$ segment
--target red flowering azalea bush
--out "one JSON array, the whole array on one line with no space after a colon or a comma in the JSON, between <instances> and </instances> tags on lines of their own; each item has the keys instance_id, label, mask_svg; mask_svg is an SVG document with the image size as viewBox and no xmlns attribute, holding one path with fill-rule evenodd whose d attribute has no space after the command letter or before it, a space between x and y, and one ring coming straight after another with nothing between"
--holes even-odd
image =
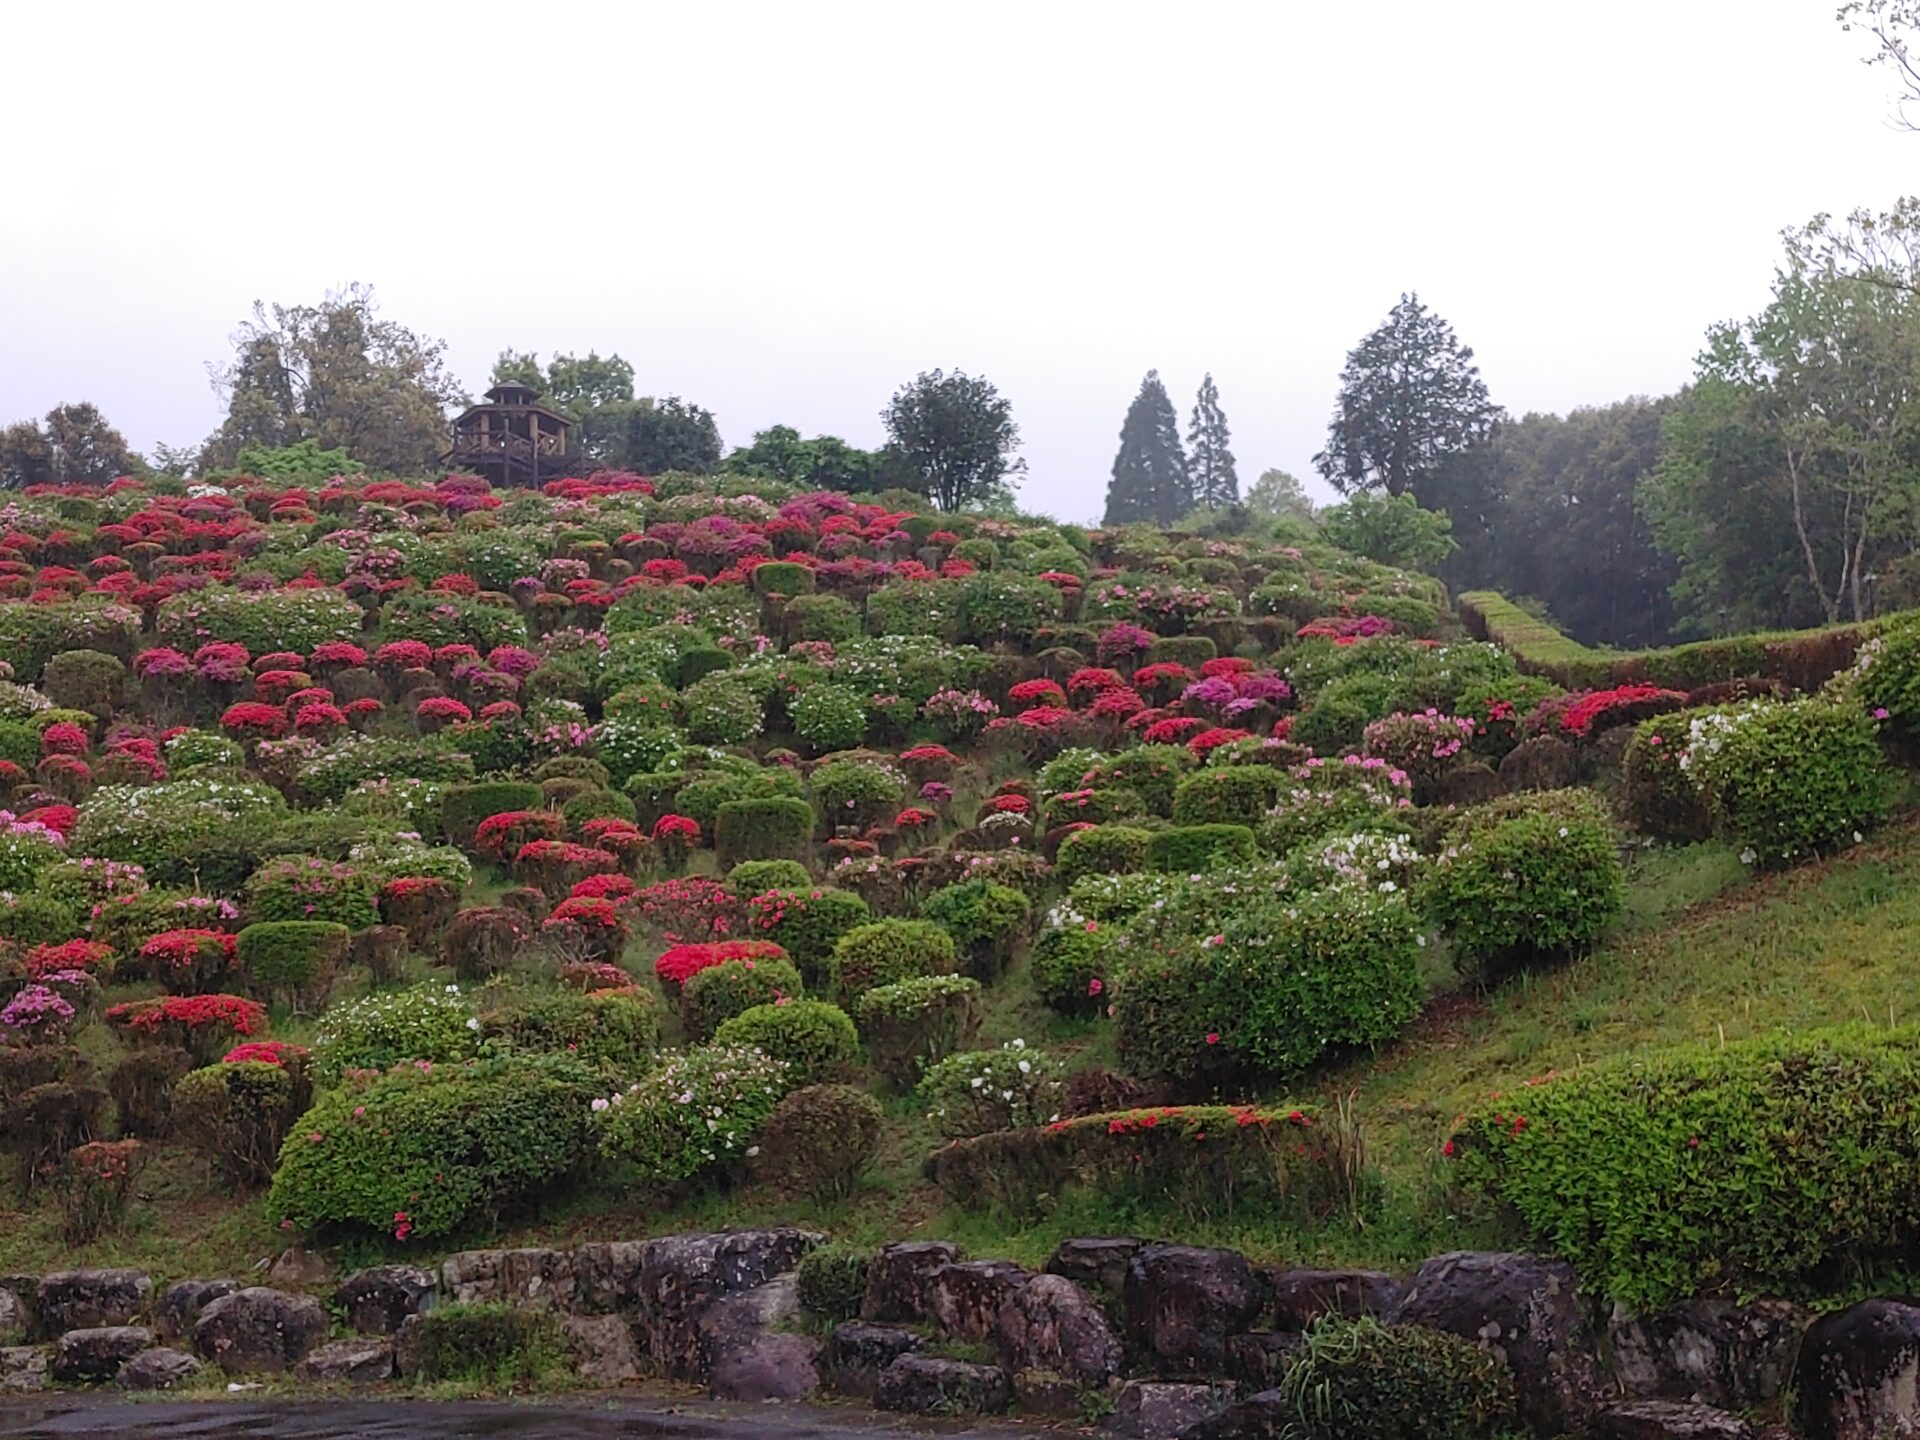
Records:
<instances>
[{"instance_id":1,"label":"red flowering azalea bush","mask_svg":"<svg viewBox=\"0 0 1920 1440\"><path fill-rule=\"evenodd\" d=\"M559 840L534 840L520 847L515 856L512 869L516 879L539 890L551 899L559 899L567 895L575 884L590 875L615 873L621 868L618 858L610 853L592 847Z\"/></svg>"},{"instance_id":2,"label":"red flowering azalea bush","mask_svg":"<svg viewBox=\"0 0 1920 1440\"><path fill-rule=\"evenodd\" d=\"M188 928L163 931L145 942L137 953L148 974L177 994L189 995L202 993L216 987L228 976L235 958L237 941L235 934L207 929Z\"/></svg>"},{"instance_id":3,"label":"red flowering azalea bush","mask_svg":"<svg viewBox=\"0 0 1920 1440\"><path fill-rule=\"evenodd\" d=\"M1057 682L1046 679L1033 679L1015 684L1008 690L1008 698L1014 703L1023 707L1035 705L1066 706L1068 698L1067 693Z\"/></svg>"},{"instance_id":4,"label":"red flowering azalea bush","mask_svg":"<svg viewBox=\"0 0 1920 1440\"><path fill-rule=\"evenodd\" d=\"M184 1048L205 1064L240 1040L264 1034L268 1026L265 1008L257 1001L230 994L205 994L189 996L172 996L121 1003L105 1011L106 1022L137 1044L172 1045Z\"/></svg>"},{"instance_id":5,"label":"red flowering azalea bush","mask_svg":"<svg viewBox=\"0 0 1920 1440\"><path fill-rule=\"evenodd\" d=\"M722 882L705 877L681 877L653 883L636 891L631 902L641 919L671 943L717 939L733 934L740 928L739 903Z\"/></svg>"},{"instance_id":6,"label":"red flowering azalea bush","mask_svg":"<svg viewBox=\"0 0 1920 1440\"><path fill-rule=\"evenodd\" d=\"M779 944L757 940L733 940L718 942L676 944L665 951L655 960L654 974L670 995L677 993L693 975L705 969L734 960L787 959L787 953Z\"/></svg>"},{"instance_id":7,"label":"red flowering azalea bush","mask_svg":"<svg viewBox=\"0 0 1920 1440\"><path fill-rule=\"evenodd\" d=\"M557 811L521 810L498 813L483 819L474 831L474 850L484 857L505 864L526 845L537 840L560 840L564 834L564 819Z\"/></svg>"},{"instance_id":8,"label":"red flowering azalea bush","mask_svg":"<svg viewBox=\"0 0 1920 1440\"><path fill-rule=\"evenodd\" d=\"M289 720L280 706L254 701L233 704L223 712L220 722L222 729L239 741L250 741L279 738L287 732Z\"/></svg>"},{"instance_id":9,"label":"red flowering azalea bush","mask_svg":"<svg viewBox=\"0 0 1920 1440\"><path fill-rule=\"evenodd\" d=\"M569 960L611 963L624 951L628 938L627 925L622 906L607 898L570 897L560 902L543 923L543 932L559 947L561 954Z\"/></svg>"}]
</instances>

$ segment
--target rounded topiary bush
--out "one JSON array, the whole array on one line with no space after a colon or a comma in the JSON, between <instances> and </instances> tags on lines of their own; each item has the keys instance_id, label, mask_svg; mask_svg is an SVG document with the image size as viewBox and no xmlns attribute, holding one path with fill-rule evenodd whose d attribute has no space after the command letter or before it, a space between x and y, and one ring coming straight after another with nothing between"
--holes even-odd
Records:
<instances>
[{"instance_id":1,"label":"rounded topiary bush","mask_svg":"<svg viewBox=\"0 0 1920 1440\"><path fill-rule=\"evenodd\" d=\"M765 938L781 946L809 980L816 983L825 981L835 946L845 934L872 921L872 912L866 901L856 894L828 887L802 888L758 892L748 900L752 926Z\"/></svg>"},{"instance_id":2,"label":"rounded topiary bush","mask_svg":"<svg viewBox=\"0 0 1920 1440\"><path fill-rule=\"evenodd\" d=\"M1428 869L1423 894L1426 912L1447 931L1456 963L1490 977L1594 943L1617 920L1625 901L1625 875L1611 824L1602 803L1585 791L1552 791L1511 797L1467 813L1448 834L1447 843Z\"/></svg>"},{"instance_id":3,"label":"rounded topiary bush","mask_svg":"<svg viewBox=\"0 0 1920 1440\"><path fill-rule=\"evenodd\" d=\"M755 1169L756 1175L781 1190L820 1202L840 1201L852 1193L877 1151L885 1114L877 1099L850 1085L817 1084L793 1091L778 1104L768 1122ZM832 1275L817 1272L809 1282L804 1259L800 1280L802 1305L819 1314L819 1305L841 1308L855 1279L864 1290L865 1257L858 1266L843 1265ZM860 1300L855 1296L852 1302L857 1313Z\"/></svg>"},{"instance_id":4,"label":"rounded topiary bush","mask_svg":"<svg viewBox=\"0 0 1920 1440\"><path fill-rule=\"evenodd\" d=\"M983 878L947 886L930 894L921 906L922 916L944 927L966 959L968 971L986 979L1004 970L1027 937L1032 921L1032 904L1022 891Z\"/></svg>"},{"instance_id":5,"label":"rounded topiary bush","mask_svg":"<svg viewBox=\"0 0 1920 1440\"><path fill-rule=\"evenodd\" d=\"M719 864L727 869L744 861L799 858L804 855L816 823L812 807L800 798L781 798L735 800L721 804L716 812L715 841Z\"/></svg>"},{"instance_id":6,"label":"rounded topiary bush","mask_svg":"<svg viewBox=\"0 0 1920 1440\"><path fill-rule=\"evenodd\" d=\"M211 1065L184 1075L173 1088L172 1112L175 1131L180 1139L200 1152L228 1182L250 1188L268 1182L284 1142L300 1112L297 1107L302 1099L295 1075L282 1065L252 1060Z\"/></svg>"},{"instance_id":7,"label":"rounded topiary bush","mask_svg":"<svg viewBox=\"0 0 1920 1440\"><path fill-rule=\"evenodd\" d=\"M809 1251L800 1261L796 1278L799 1302L807 1313L825 1321L837 1323L858 1318L863 1304L873 1257L870 1251L845 1243L829 1243Z\"/></svg>"},{"instance_id":8,"label":"rounded topiary bush","mask_svg":"<svg viewBox=\"0 0 1920 1440\"><path fill-rule=\"evenodd\" d=\"M380 878L368 869L307 855L291 855L267 861L247 879L245 893L248 918L258 921L331 921L354 931L379 922L378 897Z\"/></svg>"},{"instance_id":9,"label":"rounded topiary bush","mask_svg":"<svg viewBox=\"0 0 1920 1440\"><path fill-rule=\"evenodd\" d=\"M1205 768L1180 780L1174 789L1172 817L1177 826L1232 824L1253 828L1259 825L1276 802L1285 780L1284 772L1269 765L1257 764Z\"/></svg>"},{"instance_id":10,"label":"rounded topiary bush","mask_svg":"<svg viewBox=\"0 0 1920 1440\"><path fill-rule=\"evenodd\" d=\"M726 887L737 897L747 900L775 889L797 890L811 885L811 877L805 865L792 859L747 860L733 866L726 875Z\"/></svg>"},{"instance_id":11,"label":"rounded topiary bush","mask_svg":"<svg viewBox=\"0 0 1920 1440\"><path fill-rule=\"evenodd\" d=\"M953 939L944 928L932 921L888 919L856 927L843 934L835 945L829 964L834 994L849 1000L871 989L903 980L953 972L958 969L958 953Z\"/></svg>"},{"instance_id":12,"label":"rounded topiary bush","mask_svg":"<svg viewBox=\"0 0 1920 1440\"><path fill-rule=\"evenodd\" d=\"M1785 702L1751 702L1695 717L1688 725L1686 770L1707 803L1717 829L1753 863L1774 866L1791 863L1856 839L1883 817L1890 800L1890 773L1878 745L1872 717L1842 699L1817 696Z\"/></svg>"},{"instance_id":13,"label":"rounded topiary bush","mask_svg":"<svg viewBox=\"0 0 1920 1440\"><path fill-rule=\"evenodd\" d=\"M483 1037L530 1054L564 1054L616 1076L631 1076L650 1065L659 1039L659 1023L652 994L628 984L618 988L581 992L570 989L512 992L492 1002L479 1016ZM493 995L492 987L480 994Z\"/></svg>"},{"instance_id":14,"label":"rounded topiary bush","mask_svg":"<svg viewBox=\"0 0 1920 1440\"><path fill-rule=\"evenodd\" d=\"M589 790L575 796L562 806L561 812L569 834L580 834L588 822L597 819L612 819L633 822L637 816L634 802L621 792L603 788Z\"/></svg>"},{"instance_id":15,"label":"rounded topiary bush","mask_svg":"<svg viewBox=\"0 0 1920 1440\"><path fill-rule=\"evenodd\" d=\"M1099 874L1125 874L1145 868L1148 845L1153 837L1150 831L1118 824L1093 826L1069 834L1060 845L1055 862L1059 878L1068 885L1085 876Z\"/></svg>"},{"instance_id":16,"label":"rounded topiary bush","mask_svg":"<svg viewBox=\"0 0 1920 1440\"><path fill-rule=\"evenodd\" d=\"M471 846L477 829L481 822L494 815L537 810L545 803L539 784L529 781L496 780L449 786L444 793L442 801L442 826L450 842L463 846Z\"/></svg>"},{"instance_id":17,"label":"rounded topiary bush","mask_svg":"<svg viewBox=\"0 0 1920 1440\"><path fill-rule=\"evenodd\" d=\"M957 1053L930 1066L920 1081L918 1091L936 1130L949 1139L1041 1126L1059 1119L1065 1104L1064 1067L1058 1059L1017 1039L995 1049Z\"/></svg>"},{"instance_id":18,"label":"rounded topiary bush","mask_svg":"<svg viewBox=\"0 0 1920 1440\"><path fill-rule=\"evenodd\" d=\"M1384 1325L1371 1318L1351 1319L1329 1315L1307 1329L1281 1380L1285 1433L1300 1440L1481 1440L1515 1430L1516 1406L1513 1377L1503 1360L1473 1340L1418 1326Z\"/></svg>"},{"instance_id":19,"label":"rounded topiary bush","mask_svg":"<svg viewBox=\"0 0 1920 1440\"><path fill-rule=\"evenodd\" d=\"M600 1109L600 1148L606 1157L629 1168L640 1182L657 1186L681 1182L739 1163L754 1144L779 1101L791 1087L787 1065L752 1047L714 1044L695 1048L673 1057Z\"/></svg>"},{"instance_id":20,"label":"rounded topiary bush","mask_svg":"<svg viewBox=\"0 0 1920 1440\"><path fill-rule=\"evenodd\" d=\"M871 1063L886 1079L901 1087L912 1085L929 1065L970 1044L980 1027L984 991L977 980L956 975L938 975L901 981L866 991L854 1003L855 1017Z\"/></svg>"},{"instance_id":21,"label":"rounded topiary bush","mask_svg":"<svg viewBox=\"0 0 1920 1440\"><path fill-rule=\"evenodd\" d=\"M323 1084L332 1084L348 1070L384 1070L403 1061L425 1061L437 1064L470 1058L478 1050L480 1028L469 1001L454 988L429 982L401 990L375 993L331 1006L322 1016L312 1044L315 1076Z\"/></svg>"},{"instance_id":22,"label":"rounded topiary bush","mask_svg":"<svg viewBox=\"0 0 1920 1440\"><path fill-rule=\"evenodd\" d=\"M755 1005L723 1021L714 1032L715 1044L752 1047L789 1065L788 1081L797 1085L814 1085L850 1071L858 1051L858 1034L851 1019L838 1007L824 1001L796 999Z\"/></svg>"},{"instance_id":23,"label":"rounded topiary bush","mask_svg":"<svg viewBox=\"0 0 1920 1440\"><path fill-rule=\"evenodd\" d=\"M342 1227L429 1240L504 1214L555 1192L578 1173L591 1151L590 1102L600 1087L592 1072L577 1062L558 1056L512 1056L457 1065L403 1066L368 1077L350 1077L322 1096L283 1146L267 1200L268 1215L307 1230Z\"/></svg>"},{"instance_id":24,"label":"rounded topiary bush","mask_svg":"<svg viewBox=\"0 0 1920 1440\"><path fill-rule=\"evenodd\" d=\"M752 1008L801 997L805 989L799 971L788 959L768 957L729 959L694 972L680 991L680 1011L687 1034L695 1040L709 1038L722 1023Z\"/></svg>"},{"instance_id":25,"label":"rounded topiary bush","mask_svg":"<svg viewBox=\"0 0 1920 1440\"><path fill-rule=\"evenodd\" d=\"M861 695L845 687L836 685L814 685L787 702L787 707L794 732L811 744L817 753L848 749L860 744L865 737L868 723L866 705Z\"/></svg>"},{"instance_id":26,"label":"rounded topiary bush","mask_svg":"<svg viewBox=\"0 0 1920 1440\"><path fill-rule=\"evenodd\" d=\"M1683 711L1646 720L1637 725L1622 758L1619 803L1625 821L1642 834L1659 839L1681 842L1701 840L1711 833L1712 819L1704 800L1682 763L1692 712Z\"/></svg>"},{"instance_id":27,"label":"rounded topiary bush","mask_svg":"<svg viewBox=\"0 0 1920 1440\"><path fill-rule=\"evenodd\" d=\"M293 997L297 1002L324 991L349 948L351 933L347 926L332 921L284 920L257 922L242 929L236 938L236 956L242 971L257 989L269 995L283 994Z\"/></svg>"},{"instance_id":28,"label":"rounded topiary bush","mask_svg":"<svg viewBox=\"0 0 1920 1440\"><path fill-rule=\"evenodd\" d=\"M1048 1007L1064 1015L1093 1016L1104 1013L1109 1002L1109 985L1116 954L1112 944L1119 930L1090 919L1074 917L1043 930L1029 952L1028 962L1036 992Z\"/></svg>"},{"instance_id":29,"label":"rounded topiary bush","mask_svg":"<svg viewBox=\"0 0 1920 1440\"><path fill-rule=\"evenodd\" d=\"M1238 824L1204 824L1172 827L1152 834L1147 846L1145 858L1147 866L1157 871L1185 874L1247 866L1258 862L1260 854L1252 828Z\"/></svg>"}]
</instances>

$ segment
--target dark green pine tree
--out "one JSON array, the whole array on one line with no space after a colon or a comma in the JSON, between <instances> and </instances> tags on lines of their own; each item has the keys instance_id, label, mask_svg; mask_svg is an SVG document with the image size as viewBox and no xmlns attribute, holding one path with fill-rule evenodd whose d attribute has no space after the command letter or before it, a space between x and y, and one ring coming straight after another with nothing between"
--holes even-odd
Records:
<instances>
[{"instance_id":1,"label":"dark green pine tree","mask_svg":"<svg viewBox=\"0 0 1920 1440\"><path fill-rule=\"evenodd\" d=\"M1239 502L1239 488L1234 456L1229 447L1230 437L1227 419L1220 404L1218 391L1209 372L1203 379L1190 420L1187 440L1188 472L1194 503L1209 509L1220 509Z\"/></svg>"},{"instance_id":2,"label":"dark green pine tree","mask_svg":"<svg viewBox=\"0 0 1920 1440\"><path fill-rule=\"evenodd\" d=\"M1172 524L1192 509L1193 497L1175 409L1157 372L1150 369L1126 415L1113 468L1103 523L1109 526L1128 523Z\"/></svg>"}]
</instances>

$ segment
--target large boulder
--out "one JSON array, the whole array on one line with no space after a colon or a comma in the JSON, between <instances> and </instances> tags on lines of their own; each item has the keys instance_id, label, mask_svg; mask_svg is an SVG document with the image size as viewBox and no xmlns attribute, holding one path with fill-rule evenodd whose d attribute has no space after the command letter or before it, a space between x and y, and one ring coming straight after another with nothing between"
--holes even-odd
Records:
<instances>
[{"instance_id":1,"label":"large boulder","mask_svg":"<svg viewBox=\"0 0 1920 1440\"><path fill-rule=\"evenodd\" d=\"M391 1339L375 1336L336 1340L318 1346L298 1362L297 1372L300 1378L315 1383L361 1385L380 1383L392 1379L395 1373L394 1348Z\"/></svg>"},{"instance_id":2,"label":"large boulder","mask_svg":"<svg viewBox=\"0 0 1920 1440\"><path fill-rule=\"evenodd\" d=\"M623 1316L562 1314L560 1324L572 1356L575 1374L588 1384L599 1387L612 1387L639 1379L642 1373L639 1353L629 1324Z\"/></svg>"},{"instance_id":3,"label":"large boulder","mask_svg":"<svg viewBox=\"0 0 1920 1440\"><path fill-rule=\"evenodd\" d=\"M936 1269L927 1282L926 1301L930 1317L947 1336L965 1339L986 1339L992 1337L1002 1304L1032 1276L1019 1265L1004 1261L951 1262Z\"/></svg>"},{"instance_id":4,"label":"large boulder","mask_svg":"<svg viewBox=\"0 0 1920 1440\"><path fill-rule=\"evenodd\" d=\"M381 1336L394 1334L407 1317L430 1309L437 1294L438 1283L434 1273L414 1266L386 1265L360 1270L347 1277L335 1290L333 1299L350 1326L361 1335Z\"/></svg>"},{"instance_id":5,"label":"large boulder","mask_svg":"<svg viewBox=\"0 0 1920 1440\"><path fill-rule=\"evenodd\" d=\"M0 1346L17 1346L29 1338L31 1330L31 1313L25 1300L16 1292L0 1286Z\"/></svg>"},{"instance_id":6,"label":"large boulder","mask_svg":"<svg viewBox=\"0 0 1920 1440\"><path fill-rule=\"evenodd\" d=\"M1245 1256L1230 1250L1156 1243L1143 1246L1129 1261L1122 1294L1128 1334L1155 1368L1169 1373L1219 1373L1225 1362L1229 1337L1247 1330L1263 1308L1266 1295Z\"/></svg>"},{"instance_id":7,"label":"large boulder","mask_svg":"<svg viewBox=\"0 0 1920 1440\"><path fill-rule=\"evenodd\" d=\"M638 1328L653 1367L666 1378L695 1382L707 1380L712 1346L700 1323L706 1311L717 1299L757 1288L795 1270L802 1255L819 1243L819 1235L795 1229L769 1229L669 1237L647 1242L634 1283Z\"/></svg>"},{"instance_id":8,"label":"large boulder","mask_svg":"<svg viewBox=\"0 0 1920 1440\"><path fill-rule=\"evenodd\" d=\"M318 1299L262 1287L249 1287L214 1300L203 1308L194 1326L194 1344L199 1353L231 1374L282 1374L292 1369L329 1336L330 1321Z\"/></svg>"},{"instance_id":9,"label":"large boulder","mask_svg":"<svg viewBox=\"0 0 1920 1440\"><path fill-rule=\"evenodd\" d=\"M1289 1268L1269 1272L1267 1280L1273 1303L1275 1330L1301 1332L1322 1316L1331 1314L1349 1318L1386 1315L1398 1297L1399 1286L1392 1276L1379 1271Z\"/></svg>"},{"instance_id":10,"label":"large boulder","mask_svg":"<svg viewBox=\"0 0 1920 1440\"><path fill-rule=\"evenodd\" d=\"M948 1416L994 1413L1006 1409L1012 1394L1008 1375L996 1367L908 1354L898 1359L879 1376L874 1399L875 1408L896 1412Z\"/></svg>"},{"instance_id":11,"label":"large boulder","mask_svg":"<svg viewBox=\"0 0 1920 1440\"><path fill-rule=\"evenodd\" d=\"M1277 1386L1304 1340L1300 1332L1260 1330L1233 1336L1228 1339L1225 1375L1254 1391L1262 1391Z\"/></svg>"},{"instance_id":12,"label":"large boulder","mask_svg":"<svg viewBox=\"0 0 1920 1440\"><path fill-rule=\"evenodd\" d=\"M1504 1358L1514 1374L1521 1418L1535 1429L1550 1434L1579 1430L1609 1391L1598 1370L1586 1310L1576 1294L1573 1271L1567 1263L1523 1254L1456 1252L1428 1259L1408 1283L1388 1319L1391 1323L1418 1324L1471 1339Z\"/></svg>"},{"instance_id":13,"label":"large boulder","mask_svg":"<svg viewBox=\"0 0 1920 1440\"><path fill-rule=\"evenodd\" d=\"M799 1400L815 1394L821 1385L819 1340L784 1328L800 1315L796 1275L789 1273L752 1289L719 1298L709 1305L698 1321L710 1393L714 1399L742 1401Z\"/></svg>"},{"instance_id":14,"label":"large boulder","mask_svg":"<svg viewBox=\"0 0 1920 1440\"><path fill-rule=\"evenodd\" d=\"M640 1276L649 1242L643 1241L592 1242L578 1247L571 1253L575 1292L575 1308L586 1314L608 1314L634 1308L639 1304Z\"/></svg>"},{"instance_id":15,"label":"large boulder","mask_svg":"<svg viewBox=\"0 0 1920 1440\"><path fill-rule=\"evenodd\" d=\"M45 1348L33 1346L0 1347L0 1393L30 1393L46 1389L49 1382L49 1354Z\"/></svg>"},{"instance_id":16,"label":"large boulder","mask_svg":"<svg viewBox=\"0 0 1920 1440\"><path fill-rule=\"evenodd\" d=\"M959 1261L959 1247L944 1241L899 1242L883 1246L871 1262L860 1318L883 1323L919 1323L930 1318L929 1295L932 1276L942 1267Z\"/></svg>"},{"instance_id":17,"label":"large boulder","mask_svg":"<svg viewBox=\"0 0 1920 1440\"><path fill-rule=\"evenodd\" d=\"M124 1390L147 1392L169 1390L197 1376L204 1368L201 1360L186 1352L175 1348L159 1347L141 1351L125 1361L117 1372L116 1383Z\"/></svg>"},{"instance_id":18,"label":"large boulder","mask_svg":"<svg viewBox=\"0 0 1920 1440\"><path fill-rule=\"evenodd\" d=\"M1799 1352L1796 1383L1798 1424L1806 1440L1869 1440L1920 1435L1920 1306L1892 1299L1871 1299L1825 1317L1809 1327Z\"/></svg>"},{"instance_id":19,"label":"large boulder","mask_svg":"<svg viewBox=\"0 0 1920 1440\"><path fill-rule=\"evenodd\" d=\"M1702 1404L1657 1400L1623 1402L1597 1412L1586 1432L1587 1440L1754 1440L1757 1432L1749 1422L1726 1411Z\"/></svg>"},{"instance_id":20,"label":"large boulder","mask_svg":"<svg viewBox=\"0 0 1920 1440\"><path fill-rule=\"evenodd\" d=\"M62 1383L90 1383L110 1380L117 1376L123 1364L154 1344L154 1333L146 1327L122 1325L76 1329L61 1335L55 1344L51 1368L52 1378Z\"/></svg>"},{"instance_id":21,"label":"large boulder","mask_svg":"<svg viewBox=\"0 0 1920 1440\"><path fill-rule=\"evenodd\" d=\"M51 1273L42 1278L37 1286L33 1308L41 1334L50 1338L77 1329L128 1326L145 1314L154 1287L148 1275L129 1269L83 1269Z\"/></svg>"},{"instance_id":22,"label":"large boulder","mask_svg":"<svg viewBox=\"0 0 1920 1440\"><path fill-rule=\"evenodd\" d=\"M1040 1370L1054 1372L1082 1387L1101 1387L1124 1366L1124 1348L1102 1309L1083 1288L1060 1275L1045 1274L1029 1278L1003 1300L992 1330L1003 1366L1013 1371Z\"/></svg>"},{"instance_id":23,"label":"large boulder","mask_svg":"<svg viewBox=\"0 0 1920 1440\"><path fill-rule=\"evenodd\" d=\"M911 1331L859 1321L849 1321L838 1325L831 1334L826 1353L826 1364L833 1390L846 1397L872 1399L880 1374L899 1358L922 1347L923 1339Z\"/></svg>"},{"instance_id":24,"label":"large boulder","mask_svg":"<svg viewBox=\"0 0 1920 1440\"><path fill-rule=\"evenodd\" d=\"M1785 1394L1810 1317L1803 1308L1783 1300L1761 1300L1742 1305L1726 1298L1701 1298L1657 1315L1633 1316L1617 1305L1607 1323L1607 1352L1612 1373L1624 1394L1637 1397L1695 1401L1727 1409L1747 1409L1767 1405Z\"/></svg>"},{"instance_id":25,"label":"large boulder","mask_svg":"<svg viewBox=\"0 0 1920 1440\"><path fill-rule=\"evenodd\" d=\"M1046 1263L1044 1271L1066 1278L1085 1288L1116 1299L1122 1293L1128 1264L1145 1242L1134 1237L1075 1237L1061 1242Z\"/></svg>"},{"instance_id":26,"label":"large boulder","mask_svg":"<svg viewBox=\"0 0 1920 1440\"><path fill-rule=\"evenodd\" d=\"M211 1281L191 1280L177 1282L167 1287L155 1307L155 1328L160 1337L167 1340L190 1339L194 1325L202 1309L212 1301L242 1288L238 1280L220 1279Z\"/></svg>"},{"instance_id":27,"label":"large boulder","mask_svg":"<svg viewBox=\"0 0 1920 1440\"><path fill-rule=\"evenodd\" d=\"M1110 1432L1130 1440L1173 1440L1222 1413L1233 1401L1233 1386L1220 1384L1126 1381L1115 1398L1115 1406L1105 1425Z\"/></svg>"},{"instance_id":28,"label":"large boulder","mask_svg":"<svg viewBox=\"0 0 1920 1440\"><path fill-rule=\"evenodd\" d=\"M570 1307L575 1293L571 1256L568 1252L539 1248L470 1251L453 1254L442 1263L441 1274L448 1297L462 1304L492 1302L534 1306Z\"/></svg>"}]
</instances>

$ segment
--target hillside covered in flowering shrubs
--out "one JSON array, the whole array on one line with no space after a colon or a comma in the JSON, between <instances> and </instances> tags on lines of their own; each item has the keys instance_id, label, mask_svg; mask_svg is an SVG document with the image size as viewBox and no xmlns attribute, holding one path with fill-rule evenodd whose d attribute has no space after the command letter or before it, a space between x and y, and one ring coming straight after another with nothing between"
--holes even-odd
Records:
<instances>
[{"instance_id":1,"label":"hillside covered in flowering shrubs","mask_svg":"<svg viewBox=\"0 0 1920 1440\"><path fill-rule=\"evenodd\" d=\"M1882 625L1842 673L1796 690L1758 675L1691 690L1641 683L1569 693L1463 629L1439 585L1321 544L984 518L708 478L612 473L503 493L471 479L32 488L0 509L0 1139L12 1159L20 1234L108 1248L197 1231L409 1252L589 1213L634 1229L683 1207L874 1228L907 1211L1017 1230L1068 1204L1115 1220L1357 1234L1395 1202L1366 1138L1384 1119L1338 1094L1437 1008L1557 971L1617 933L1647 847L1718 844L1758 872L1853 847L1896 806L1920 724L1920 626ZM1461 1186L1512 1202L1526 1243L1617 1256L1663 1244L1657 1232L1593 1235L1582 1191L1544 1146L1624 1144L1643 1090L1544 1135L1501 1106L1460 1120ZM1737 1283L1787 1285L1874 1251L1879 1236L1843 1230L1753 1250ZM1775 1085L1751 1056L1669 1065L1661 1084ZM1860 1144L1838 1103L1822 1144ZM141 1201L143 1166L167 1184Z\"/></svg>"}]
</instances>

